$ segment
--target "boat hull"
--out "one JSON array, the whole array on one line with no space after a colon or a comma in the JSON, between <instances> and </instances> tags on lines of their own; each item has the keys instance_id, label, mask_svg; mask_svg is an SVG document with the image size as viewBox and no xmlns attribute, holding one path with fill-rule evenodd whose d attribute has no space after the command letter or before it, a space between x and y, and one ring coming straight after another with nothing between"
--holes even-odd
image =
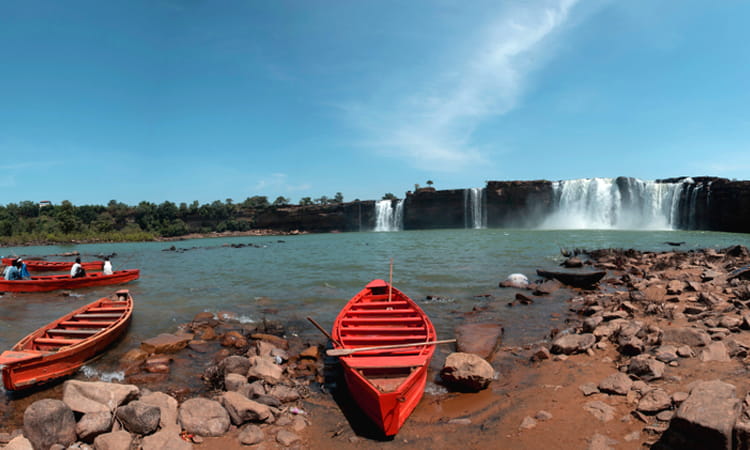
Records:
<instances>
[{"instance_id":1,"label":"boat hull","mask_svg":"<svg viewBox=\"0 0 750 450\"><path fill-rule=\"evenodd\" d=\"M70 271L74 263L75 262L61 261L26 260L24 260L28 270L40 272L65 271ZM104 261L87 261L80 263L85 270L103 270ZM2 264L7 266L11 264L16 258L2 258Z\"/></svg>"},{"instance_id":2,"label":"boat hull","mask_svg":"<svg viewBox=\"0 0 750 450\"><path fill-rule=\"evenodd\" d=\"M429 363L434 352L434 346L417 344L436 340L435 328L424 312L409 297L382 280L374 280L348 302L335 321L333 331L334 347L346 349L416 343L413 347L362 351L354 352L340 358L346 382L351 395L363 411L382 431L386 436L393 436L398 432L423 396Z\"/></svg>"},{"instance_id":3,"label":"boat hull","mask_svg":"<svg viewBox=\"0 0 750 450\"><path fill-rule=\"evenodd\" d=\"M10 350L0 354L0 362L3 384L6 390L16 391L39 385L73 374L86 362L102 352L123 334L129 326L132 317L133 303L132 298L127 290L120 290L111 297L101 298L62 317L26 336Z\"/></svg>"},{"instance_id":4,"label":"boat hull","mask_svg":"<svg viewBox=\"0 0 750 450\"><path fill-rule=\"evenodd\" d=\"M33 276L27 280L0 280L0 292L43 292L67 289L78 289L88 287L92 287L126 283L135 280L139 278L139 269L115 271L110 275L106 275L101 272L89 272L84 277L73 278L68 275L59 275Z\"/></svg>"}]
</instances>

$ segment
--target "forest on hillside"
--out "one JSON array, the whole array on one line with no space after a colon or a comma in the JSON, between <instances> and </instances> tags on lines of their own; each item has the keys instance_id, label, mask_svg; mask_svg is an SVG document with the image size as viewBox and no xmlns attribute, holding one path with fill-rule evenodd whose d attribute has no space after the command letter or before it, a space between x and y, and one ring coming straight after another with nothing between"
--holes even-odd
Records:
<instances>
[{"instance_id":1,"label":"forest on hillside","mask_svg":"<svg viewBox=\"0 0 750 450\"><path fill-rule=\"evenodd\" d=\"M253 196L240 203L235 203L230 199L203 204L197 202L176 204L167 200L159 204L143 201L134 207L112 199L107 205L85 205L77 206L66 200L58 204L27 201L0 206L0 243L4 245L17 245L31 243L54 243L76 241L143 241L166 237L180 236L192 233L203 233L250 230L254 228L254 217L258 212L289 205L289 199L280 196L272 203L264 196ZM314 200L308 197L300 199L300 206L343 203L343 195L338 193L332 198L322 197Z\"/></svg>"}]
</instances>

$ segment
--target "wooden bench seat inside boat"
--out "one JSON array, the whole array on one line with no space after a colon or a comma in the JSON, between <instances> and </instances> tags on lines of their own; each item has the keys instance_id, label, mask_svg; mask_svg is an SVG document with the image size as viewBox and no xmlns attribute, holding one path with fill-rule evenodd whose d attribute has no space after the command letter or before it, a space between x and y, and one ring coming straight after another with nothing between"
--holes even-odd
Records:
<instances>
[{"instance_id":1,"label":"wooden bench seat inside boat","mask_svg":"<svg viewBox=\"0 0 750 450\"><path fill-rule=\"evenodd\" d=\"M86 328L101 328L109 326L113 322L109 321L93 321L81 320L77 321L63 321L59 323L59 326L65 327L68 326Z\"/></svg>"},{"instance_id":2,"label":"wooden bench seat inside boat","mask_svg":"<svg viewBox=\"0 0 750 450\"><path fill-rule=\"evenodd\" d=\"M44 345L63 346L72 345L83 341L85 339L75 339L53 338L36 338L33 343Z\"/></svg>"},{"instance_id":3,"label":"wooden bench seat inside boat","mask_svg":"<svg viewBox=\"0 0 750 450\"><path fill-rule=\"evenodd\" d=\"M51 329L47 331L47 334L52 335L92 335L98 333L102 329L89 328L85 329Z\"/></svg>"},{"instance_id":4,"label":"wooden bench seat inside boat","mask_svg":"<svg viewBox=\"0 0 750 450\"><path fill-rule=\"evenodd\" d=\"M100 313L96 314L82 313L83 314L78 314L73 317L76 319L116 319L122 316L122 314L116 313Z\"/></svg>"},{"instance_id":5,"label":"wooden bench seat inside boat","mask_svg":"<svg viewBox=\"0 0 750 450\"><path fill-rule=\"evenodd\" d=\"M388 358L388 364L384 363L384 357L380 356L369 357L367 356L353 356L346 359L346 364L355 369L386 369L395 368L393 369L416 367L424 365L426 361L424 357L420 355L412 355L393 357Z\"/></svg>"}]
</instances>

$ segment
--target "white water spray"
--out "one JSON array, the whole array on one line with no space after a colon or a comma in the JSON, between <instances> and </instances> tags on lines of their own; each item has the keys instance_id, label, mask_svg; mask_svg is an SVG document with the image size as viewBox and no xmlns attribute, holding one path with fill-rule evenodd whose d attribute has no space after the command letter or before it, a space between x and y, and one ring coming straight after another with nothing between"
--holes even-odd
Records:
<instances>
[{"instance_id":1,"label":"white water spray","mask_svg":"<svg viewBox=\"0 0 750 450\"><path fill-rule=\"evenodd\" d=\"M403 208L404 200L402 199L396 202L395 207L392 200L383 200L377 201L375 206L376 222L374 231L378 232L403 231Z\"/></svg>"},{"instance_id":2,"label":"white water spray","mask_svg":"<svg viewBox=\"0 0 750 450\"><path fill-rule=\"evenodd\" d=\"M556 182L553 186L557 200L557 208L543 223L542 228L555 229L625 229L670 230L678 227L680 198L685 186L693 180L688 179L674 183L663 183L632 178L592 178Z\"/></svg>"}]
</instances>

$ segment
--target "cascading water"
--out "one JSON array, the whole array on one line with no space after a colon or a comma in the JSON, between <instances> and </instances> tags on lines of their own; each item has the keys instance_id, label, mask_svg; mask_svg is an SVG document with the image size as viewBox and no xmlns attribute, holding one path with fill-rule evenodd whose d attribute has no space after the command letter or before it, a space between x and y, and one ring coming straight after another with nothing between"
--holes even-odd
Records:
<instances>
[{"instance_id":1,"label":"cascading water","mask_svg":"<svg viewBox=\"0 0 750 450\"><path fill-rule=\"evenodd\" d=\"M542 228L561 229L651 229L655 230L674 229L679 225L679 206L682 192L686 185L693 180L684 180L673 183L647 181L625 177L616 179L606 178L598 178L561 181L554 184L555 196L557 200L557 208L543 223Z\"/></svg>"},{"instance_id":2,"label":"cascading water","mask_svg":"<svg viewBox=\"0 0 750 450\"><path fill-rule=\"evenodd\" d=\"M374 231L380 232L399 231L403 229L403 208L404 200L402 199L396 202L395 207L392 200L381 200L376 202L375 207L375 213L376 222Z\"/></svg>"},{"instance_id":3,"label":"cascading water","mask_svg":"<svg viewBox=\"0 0 750 450\"><path fill-rule=\"evenodd\" d=\"M486 228L486 216L484 204L485 200L484 192L484 188L471 188L464 190L464 206L465 228L472 228L477 229Z\"/></svg>"}]
</instances>

